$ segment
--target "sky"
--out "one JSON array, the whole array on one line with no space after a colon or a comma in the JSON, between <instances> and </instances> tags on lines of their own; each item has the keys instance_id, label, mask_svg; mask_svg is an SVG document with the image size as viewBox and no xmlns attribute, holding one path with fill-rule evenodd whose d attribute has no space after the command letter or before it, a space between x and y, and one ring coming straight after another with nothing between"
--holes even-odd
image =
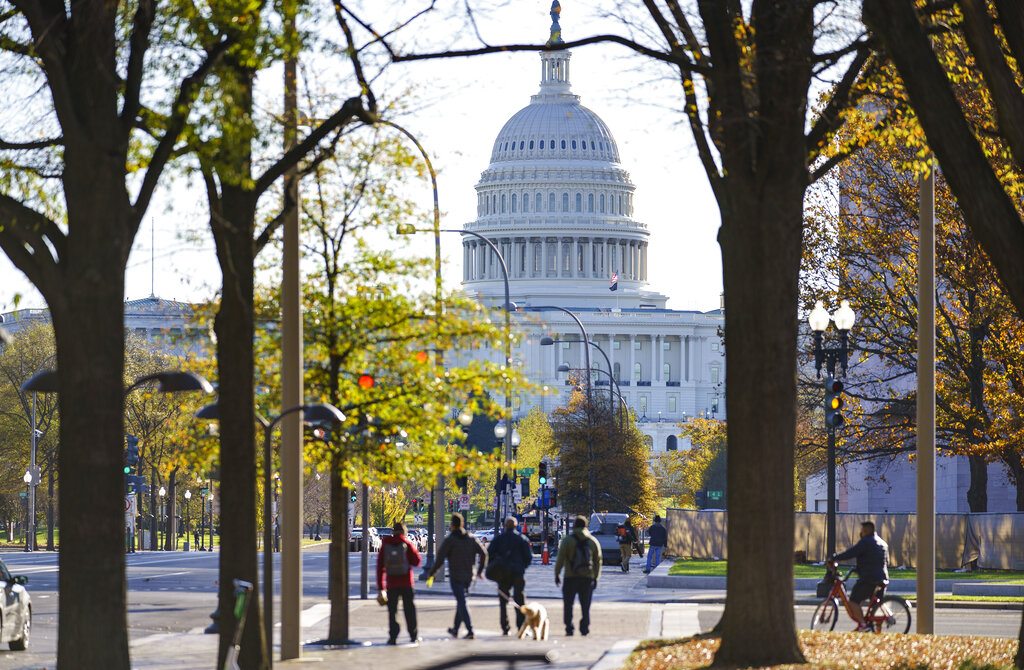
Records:
<instances>
[{"instance_id":1,"label":"sky","mask_svg":"<svg viewBox=\"0 0 1024 670\"><path fill-rule=\"evenodd\" d=\"M570 71L573 92L608 124L618 144L621 160L636 188L634 217L649 227L649 288L669 296L669 308L704 311L719 308L722 285L720 253L716 239L719 222L718 209L692 143L689 130L678 111L681 86L665 71L615 45L593 45L573 49ZM487 167L493 142L506 120L525 105L540 87L540 59L537 53L520 52L396 65L388 71L393 83L412 85L421 105L399 122L419 138L437 169L442 228L459 228L475 218L476 200L474 185ZM147 214L130 256L126 278L126 300L151 296L195 302L212 297L221 281L212 242L206 229L205 199L201 188L189 188L180 180L162 191ZM541 43L548 37L550 0L519 0L479 21L480 31L490 43ZM19 308L46 306L20 272L0 253L0 312L15 309L15 296L20 294ZM593 35L599 20L581 0L564 0L561 20L563 38L567 41ZM442 235L445 283L456 287L461 279L460 235ZM412 193L426 211L432 206L429 184L424 181L422 190Z\"/></svg>"}]
</instances>

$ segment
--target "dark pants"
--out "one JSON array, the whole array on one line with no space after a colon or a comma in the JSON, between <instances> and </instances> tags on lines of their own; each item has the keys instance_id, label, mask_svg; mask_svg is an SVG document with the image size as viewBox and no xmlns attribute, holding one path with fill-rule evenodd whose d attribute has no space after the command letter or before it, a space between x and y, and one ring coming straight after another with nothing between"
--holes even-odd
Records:
<instances>
[{"instance_id":1,"label":"dark pants","mask_svg":"<svg viewBox=\"0 0 1024 670\"><path fill-rule=\"evenodd\" d=\"M524 575L509 575L496 583L499 591L512 596L512 600L516 605L521 606L525 603L525 598L524 594L525 586L525 582ZM499 594L500 621L503 632L507 632L510 628L506 604L508 599ZM525 617L518 608L515 609L516 617L516 623L517 629L522 626Z\"/></svg>"},{"instance_id":2,"label":"dark pants","mask_svg":"<svg viewBox=\"0 0 1024 670\"><path fill-rule=\"evenodd\" d=\"M398 602L400 598L403 602L403 606L406 624L410 637L414 642L418 637L416 612L413 597L414 592L412 587L393 587L386 590L388 595L387 605L389 620L389 638L396 641L400 629L397 619Z\"/></svg>"},{"instance_id":3,"label":"dark pants","mask_svg":"<svg viewBox=\"0 0 1024 670\"><path fill-rule=\"evenodd\" d=\"M464 623L468 632L472 632L472 626L466 602L466 595L469 588L469 584L451 580L451 586L452 592L456 599L456 607L455 618L453 626L457 635L460 625Z\"/></svg>"},{"instance_id":4,"label":"dark pants","mask_svg":"<svg viewBox=\"0 0 1024 670\"><path fill-rule=\"evenodd\" d=\"M563 618L567 635L573 633L573 621L572 616L574 599L578 596L582 612L579 628L581 634L585 635L589 633L590 614L589 613L592 594L591 579L587 577L568 577L563 580Z\"/></svg>"}]
</instances>

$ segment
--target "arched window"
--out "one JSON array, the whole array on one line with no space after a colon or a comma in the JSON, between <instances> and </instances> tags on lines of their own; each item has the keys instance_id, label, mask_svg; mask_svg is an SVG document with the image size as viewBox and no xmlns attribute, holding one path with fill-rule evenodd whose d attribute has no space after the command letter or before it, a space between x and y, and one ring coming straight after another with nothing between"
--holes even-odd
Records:
<instances>
[{"instance_id":1,"label":"arched window","mask_svg":"<svg viewBox=\"0 0 1024 670\"><path fill-rule=\"evenodd\" d=\"M582 196L579 192L575 196L575 212L582 212Z\"/></svg>"},{"instance_id":2,"label":"arched window","mask_svg":"<svg viewBox=\"0 0 1024 670\"><path fill-rule=\"evenodd\" d=\"M595 150L595 145L593 141L591 141L591 149L592 151Z\"/></svg>"},{"instance_id":3,"label":"arched window","mask_svg":"<svg viewBox=\"0 0 1024 670\"><path fill-rule=\"evenodd\" d=\"M635 364L634 362L633 379L635 381L641 381L641 376L642 368L641 363L637 362Z\"/></svg>"},{"instance_id":4,"label":"arched window","mask_svg":"<svg viewBox=\"0 0 1024 670\"><path fill-rule=\"evenodd\" d=\"M649 451L653 451L653 437L645 434L644 439L644 443L648 450Z\"/></svg>"},{"instance_id":5,"label":"arched window","mask_svg":"<svg viewBox=\"0 0 1024 670\"><path fill-rule=\"evenodd\" d=\"M576 140L572 140L571 145L573 150L576 150L577 146L577 144Z\"/></svg>"},{"instance_id":6,"label":"arched window","mask_svg":"<svg viewBox=\"0 0 1024 670\"><path fill-rule=\"evenodd\" d=\"M535 199L535 212L542 212L542 195L538 192Z\"/></svg>"},{"instance_id":7,"label":"arched window","mask_svg":"<svg viewBox=\"0 0 1024 670\"><path fill-rule=\"evenodd\" d=\"M529 197L527 193L522 193L522 210L524 213L528 211Z\"/></svg>"},{"instance_id":8,"label":"arched window","mask_svg":"<svg viewBox=\"0 0 1024 670\"><path fill-rule=\"evenodd\" d=\"M678 441L676 435L669 435L666 439L666 451L677 451L678 447Z\"/></svg>"},{"instance_id":9,"label":"arched window","mask_svg":"<svg viewBox=\"0 0 1024 670\"><path fill-rule=\"evenodd\" d=\"M532 140L530 140L529 145L529 149L532 150L534 149L534 141Z\"/></svg>"},{"instance_id":10,"label":"arched window","mask_svg":"<svg viewBox=\"0 0 1024 670\"><path fill-rule=\"evenodd\" d=\"M492 197L491 208L491 212L493 213L497 213L497 195L493 195Z\"/></svg>"},{"instance_id":11,"label":"arched window","mask_svg":"<svg viewBox=\"0 0 1024 670\"><path fill-rule=\"evenodd\" d=\"M550 212L555 212L556 206L555 194L553 193L549 193L549 197L548 210Z\"/></svg>"},{"instance_id":12,"label":"arched window","mask_svg":"<svg viewBox=\"0 0 1024 670\"><path fill-rule=\"evenodd\" d=\"M543 140L541 140L539 146L539 147L542 151L545 147L545 141Z\"/></svg>"},{"instance_id":13,"label":"arched window","mask_svg":"<svg viewBox=\"0 0 1024 670\"><path fill-rule=\"evenodd\" d=\"M605 213L605 195L602 193L600 196L600 213Z\"/></svg>"},{"instance_id":14,"label":"arched window","mask_svg":"<svg viewBox=\"0 0 1024 670\"><path fill-rule=\"evenodd\" d=\"M556 143L554 139L551 139L549 143L550 150L554 151L556 148ZM564 146L564 141L563 144Z\"/></svg>"},{"instance_id":15,"label":"arched window","mask_svg":"<svg viewBox=\"0 0 1024 670\"><path fill-rule=\"evenodd\" d=\"M663 381L671 381L671 364L667 363L663 363Z\"/></svg>"},{"instance_id":16,"label":"arched window","mask_svg":"<svg viewBox=\"0 0 1024 670\"><path fill-rule=\"evenodd\" d=\"M569 212L569 197L568 193L563 193L562 198L562 212Z\"/></svg>"},{"instance_id":17,"label":"arched window","mask_svg":"<svg viewBox=\"0 0 1024 670\"><path fill-rule=\"evenodd\" d=\"M504 150L507 151L508 151L509 146L507 141L504 146Z\"/></svg>"},{"instance_id":18,"label":"arched window","mask_svg":"<svg viewBox=\"0 0 1024 670\"><path fill-rule=\"evenodd\" d=\"M561 149L564 150L566 149L566 142L563 138L563 140L561 140Z\"/></svg>"},{"instance_id":19,"label":"arched window","mask_svg":"<svg viewBox=\"0 0 1024 670\"><path fill-rule=\"evenodd\" d=\"M621 365L618 361L613 364L613 374L616 381L621 381Z\"/></svg>"},{"instance_id":20,"label":"arched window","mask_svg":"<svg viewBox=\"0 0 1024 670\"><path fill-rule=\"evenodd\" d=\"M584 142L581 142L581 148L586 151L587 145L586 141L582 141Z\"/></svg>"},{"instance_id":21,"label":"arched window","mask_svg":"<svg viewBox=\"0 0 1024 670\"><path fill-rule=\"evenodd\" d=\"M501 213L506 213L507 209L506 196L505 194L501 194Z\"/></svg>"},{"instance_id":22,"label":"arched window","mask_svg":"<svg viewBox=\"0 0 1024 670\"><path fill-rule=\"evenodd\" d=\"M623 215L623 200L622 195L618 196L618 213L619 215Z\"/></svg>"},{"instance_id":23,"label":"arched window","mask_svg":"<svg viewBox=\"0 0 1024 670\"><path fill-rule=\"evenodd\" d=\"M638 399L639 401L639 406L638 408L645 417L648 407L648 399L647 395L640 395Z\"/></svg>"},{"instance_id":24,"label":"arched window","mask_svg":"<svg viewBox=\"0 0 1024 670\"><path fill-rule=\"evenodd\" d=\"M524 141L520 141L519 146L520 151L522 151L525 147L525 143Z\"/></svg>"},{"instance_id":25,"label":"arched window","mask_svg":"<svg viewBox=\"0 0 1024 670\"><path fill-rule=\"evenodd\" d=\"M588 196L588 212L592 214L595 210L595 204L594 193L590 193Z\"/></svg>"},{"instance_id":26,"label":"arched window","mask_svg":"<svg viewBox=\"0 0 1024 670\"><path fill-rule=\"evenodd\" d=\"M517 210L517 195L512 193L511 198L511 212L516 214Z\"/></svg>"}]
</instances>

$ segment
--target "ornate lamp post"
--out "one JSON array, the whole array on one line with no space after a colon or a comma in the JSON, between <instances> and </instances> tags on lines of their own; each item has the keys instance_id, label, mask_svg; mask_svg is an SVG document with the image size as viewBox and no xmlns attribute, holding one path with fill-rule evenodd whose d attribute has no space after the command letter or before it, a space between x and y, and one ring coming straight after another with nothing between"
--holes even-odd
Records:
<instances>
[{"instance_id":1,"label":"ornate lamp post","mask_svg":"<svg viewBox=\"0 0 1024 670\"><path fill-rule=\"evenodd\" d=\"M842 300L839 308L831 318L824 308L822 301L817 301L807 320L813 333L816 376L821 378L821 370L824 364L828 375L825 381L825 406L827 441L827 503L826 554L835 553L836 518L835 479L836 452L835 447L835 429L843 423L843 417L838 412L842 405L841 393L843 386L835 377L838 362L841 375L846 373L849 351L848 335L855 321L855 314L849 305L849 301ZM834 321L839 333L839 346L825 348L822 344L824 333L830 321Z\"/></svg>"},{"instance_id":2,"label":"ornate lamp post","mask_svg":"<svg viewBox=\"0 0 1024 670\"><path fill-rule=\"evenodd\" d=\"M186 490L184 493L186 516L186 524L185 528L186 546L191 547L190 522L190 513L189 504L192 494L190 490Z\"/></svg>"},{"instance_id":3,"label":"ornate lamp post","mask_svg":"<svg viewBox=\"0 0 1024 670\"><path fill-rule=\"evenodd\" d=\"M26 522L25 526L26 530L25 552L29 552L33 551L34 520L31 517L32 511L30 505L31 488L33 479L31 470L27 470L23 476L23 480L26 485Z\"/></svg>"}]
</instances>

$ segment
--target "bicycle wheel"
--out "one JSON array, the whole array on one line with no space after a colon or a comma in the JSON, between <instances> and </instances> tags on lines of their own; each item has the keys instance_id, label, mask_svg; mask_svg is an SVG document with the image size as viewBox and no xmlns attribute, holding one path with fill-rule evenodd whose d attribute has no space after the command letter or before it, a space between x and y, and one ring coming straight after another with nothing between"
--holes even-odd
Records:
<instances>
[{"instance_id":1,"label":"bicycle wheel","mask_svg":"<svg viewBox=\"0 0 1024 670\"><path fill-rule=\"evenodd\" d=\"M834 599L826 599L819 604L815 610L810 627L813 630L834 630L836 626L839 616L839 612L838 607Z\"/></svg>"},{"instance_id":2,"label":"bicycle wheel","mask_svg":"<svg viewBox=\"0 0 1024 670\"><path fill-rule=\"evenodd\" d=\"M911 625L911 615L909 606L903 598L898 596L889 595L882 598L882 607L887 608L891 614L881 624L881 632L903 634L908 633Z\"/></svg>"}]
</instances>

